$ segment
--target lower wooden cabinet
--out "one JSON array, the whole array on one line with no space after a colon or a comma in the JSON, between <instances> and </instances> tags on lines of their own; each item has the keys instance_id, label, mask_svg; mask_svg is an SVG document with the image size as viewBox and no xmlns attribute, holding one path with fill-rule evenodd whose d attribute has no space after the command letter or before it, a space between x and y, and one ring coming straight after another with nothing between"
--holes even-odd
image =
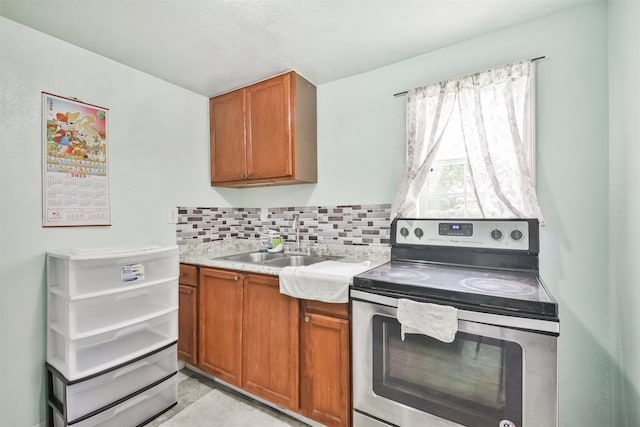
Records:
<instances>
[{"instance_id":1,"label":"lower wooden cabinet","mask_svg":"<svg viewBox=\"0 0 640 427\"><path fill-rule=\"evenodd\" d=\"M178 358L194 366L198 364L198 277L197 266L182 264L180 266L179 288L178 335Z\"/></svg>"},{"instance_id":2,"label":"lower wooden cabinet","mask_svg":"<svg viewBox=\"0 0 640 427\"><path fill-rule=\"evenodd\" d=\"M304 307L300 332L301 340L301 397L300 401L302 414L327 426L349 426L351 422L351 377L350 366L348 304L327 304L308 301L303 303Z\"/></svg>"},{"instance_id":3,"label":"lower wooden cabinet","mask_svg":"<svg viewBox=\"0 0 640 427\"><path fill-rule=\"evenodd\" d=\"M199 307L199 368L233 385L241 386L242 364L242 333L243 277L241 273L207 268L200 268Z\"/></svg>"},{"instance_id":4,"label":"lower wooden cabinet","mask_svg":"<svg viewBox=\"0 0 640 427\"><path fill-rule=\"evenodd\" d=\"M351 426L351 389L349 304L329 304L316 301L300 300L281 294L277 277L200 267L199 272L198 303L199 320L198 367L220 379L268 401L296 412L328 426Z\"/></svg>"},{"instance_id":5,"label":"lower wooden cabinet","mask_svg":"<svg viewBox=\"0 0 640 427\"><path fill-rule=\"evenodd\" d=\"M178 344L178 358L183 361L192 365L197 365L197 288L191 286L179 285L179 314L178 321L179 329L178 333L179 337Z\"/></svg>"},{"instance_id":6,"label":"lower wooden cabinet","mask_svg":"<svg viewBox=\"0 0 640 427\"><path fill-rule=\"evenodd\" d=\"M243 365L242 388L258 396L277 404L293 410L298 410L299 368L299 300L280 293L278 277L255 275L246 275L244 283L243 316L243 344L242 359Z\"/></svg>"}]
</instances>

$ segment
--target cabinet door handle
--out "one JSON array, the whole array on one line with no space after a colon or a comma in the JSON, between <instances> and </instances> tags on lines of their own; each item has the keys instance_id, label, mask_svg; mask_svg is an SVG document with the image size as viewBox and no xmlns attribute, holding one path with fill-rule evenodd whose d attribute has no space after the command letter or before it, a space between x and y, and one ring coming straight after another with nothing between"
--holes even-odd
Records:
<instances>
[{"instance_id":1,"label":"cabinet door handle","mask_svg":"<svg viewBox=\"0 0 640 427\"><path fill-rule=\"evenodd\" d=\"M304 321L308 323L310 320L309 316L305 316Z\"/></svg>"},{"instance_id":2,"label":"cabinet door handle","mask_svg":"<svg viewBox=\"0 0 640 427\"><path fill-rule=\"evenodd\" d=\"M235 275L237 276L234 276L234 280L237 281L239 280L239 276Z\"/></svg>"}]
</instances>

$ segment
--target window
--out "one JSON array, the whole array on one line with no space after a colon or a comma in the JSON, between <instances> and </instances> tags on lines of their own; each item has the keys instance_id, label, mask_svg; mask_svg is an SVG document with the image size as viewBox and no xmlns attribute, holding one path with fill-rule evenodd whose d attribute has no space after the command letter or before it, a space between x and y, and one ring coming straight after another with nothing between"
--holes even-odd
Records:
<instances>
[{"instance_id":1,"label":"window","mask_svg":"<svg viewBox=\"0 0 640 427\"><path fill-rule=\"evenodd\" d=\"M406 174L393 207L398 216L444 218L537 218L543 223L535 192L534 99L534 69L530 61L526 61L409 91L407 109L407 124L408 146Z\"/></svg>"},{"instance_id":2,"label":"window","mask_svg":"<svg viewBox=\"0 0 640 427\"><path fill-rule=\"evenodd\" d=\"M454 110L443 136L440 147L431 168L424 188L421 192L417 204L418 213L419 217L443 218L481 218L481 214L478 203L466 156L460 121L459 112Z\"/></svg>"}]
</instances>

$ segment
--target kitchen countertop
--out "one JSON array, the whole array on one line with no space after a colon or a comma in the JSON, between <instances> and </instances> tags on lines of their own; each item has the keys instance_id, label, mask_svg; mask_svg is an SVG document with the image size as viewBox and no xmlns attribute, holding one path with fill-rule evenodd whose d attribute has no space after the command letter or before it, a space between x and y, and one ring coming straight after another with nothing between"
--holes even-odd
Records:
<instances>
[{"instance_id":1,"label":"kitchen countertop","mask_svg":"<svg viewBox=\"0 0 640 427\"><path fill-rule=\"evenodd\" d=\"M205 243L180 245L180 262L194 265L278 276L280 271L281 267L224 260L219 258L242 253L259 251L262 247L258 240L240 239L230 239ZM313 244L309 246L311 256L323 256L342 257L335 261L348 262L356 262L371 261L371 268L388 262L390 258L390 246L373 246L331 245Z\"/></svg>"}]
</instances>

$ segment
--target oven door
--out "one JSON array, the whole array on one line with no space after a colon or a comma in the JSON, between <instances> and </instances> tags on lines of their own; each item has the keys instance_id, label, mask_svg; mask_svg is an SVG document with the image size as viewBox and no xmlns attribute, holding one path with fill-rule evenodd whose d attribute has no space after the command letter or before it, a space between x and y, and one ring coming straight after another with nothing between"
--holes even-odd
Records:
<instances>
[{"instance_id":1,"label":"oven door","mask_svg":"<svg viewBox=\"0 0 640 427\"><path fill-rule=\"evenodd\" d=\"M402 340L396 314L397 299L376 296L390 305L354 300L352 304L353 344L353 375L354 423L355 427L374 425L373 419L400 426L435 426L520 427L557 426L557 364L556 359L557 337L552 334L544 334L474 321L464 320L466 312L459 311L458 333L453 343L445 343L424 335L409 334ZM504 323L510 316L478 314L496 318L498 324Z\"/></svg>"}]
</instances>

